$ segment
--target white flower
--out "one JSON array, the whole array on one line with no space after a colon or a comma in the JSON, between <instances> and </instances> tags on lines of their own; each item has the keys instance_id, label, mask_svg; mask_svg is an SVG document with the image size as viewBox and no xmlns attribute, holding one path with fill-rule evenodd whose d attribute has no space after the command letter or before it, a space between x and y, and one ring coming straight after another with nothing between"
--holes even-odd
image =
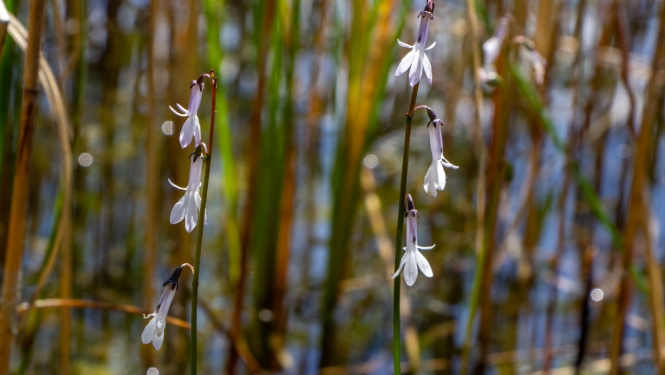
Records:
<instances>
[{"instance_id":1,"label":"white flower","mask_svg":"<svg viewBox=\"0 0 665 375\"><path fill-rule=\"evenodd\" d=\"M420 13L421 21L416 43L412 46L397 40L398 44L403 47L412 49L402 60L397 67L396 76L400 76L410 68L409 77L409 82L412 87L418 83L422 75L423 69L428 79L428 83L432 84L432 67L425 51L432 49L437 42L433 42L429 47L425 48L428 39L429 23L433 17L431 11L427 11L428 7Z\"/></svg>"},{"instance_id":2,"label":"white flower","mask_svg":"<svg viewBox=\"0 0 665 375\"><path fill-rule=\"evenodd\" d=\"M204 89L203 78L199 77L199 81L195 80L190 83L191 92L188 109L183 108L180 104L176 104L181 113L170 106L169 107L174 114L184 117L188 117L182 128L179 136L179 140L182 148L187 147L191 142L192 137L194 137L195 145L196 147L200 143L201 137L201 130L199 120L197 114L201 102L203 87Z\"/></svg>"},{"instance_id":3,"label":"white flower","mask_svg":"<svg viewBox=\"0 0 665 375\"><path fill-rule=\"evenodd\" d=\"M185 225L187 232L191 232L197 226L198 214L201 204L201 197L199 193L199 189L201 184L201 174L203 161L203 157L193 154L192 159L188 184L186 188L179 187L169 180L169 183L175 188L186 191L184 196L175 204L170 214L170 224L176 224L185 219ZM204 214L204 224L208 221Z\"/></svg>"},{"instance_id":4,"label":"white flower","mask_svg":"<svg viewBox=\"0 0 665 375\"><path fill-rule=\"evenodd\" d=\"M148 324L144 329L142 334L141 339L144 344L152 343L156 350L160 349L164 339L164 333L168 311L178 288L178 279L182 271L184 265L175 269L170 278L163 284L164 290L155 310L153 314L144 315L144 319L152 318Z\"/></svg>"},{"instance_id":5,"label":"white flower","mask_svg":"<svg viewBox=\"0 0 665 375\"><path fill-rule=\"evenodd\" d=\"M458 169L459 167L452 164L443 156L443 143L440 129L443 125L440 119L436 118L434 112L429 109L427 110L431 120L428 124L430 139L430 143L432 158L432 162L424 178L424 188L427 193L435 197L437 196L437 190L442 190L445 188L446 180L446 175L443 167Z\"/></svg>"},{"instance_id":6,"label":"white flower","mask_svg":"<svg viewBox=\"0 0 665 375\"><path fill-rule=\"evenodd\" d=\"M528 62L530 63L534 70L534 74L537 84L543 84L545 76L545 70L547 65L547 61L543 56L539 54L537 50L532 46L524 44L526 50L526 54Z\"/></svg>"},{"instance_id":7,"label":"white flower","mask_svg":"<svg viewBox=\"0 0 665 375\"><path fill-rule=\"evenodd\" d=\"M407 196L407 211L405 215L406 219L406 242L405 253L402 258L398 269L393 278L397 277L404 268L404 280L409 287L415 283L418 273L418 268L427 277L433 277L432 270L427 260L418 250L431 250L435 245L428 247L424 247L418 246L417 239L417 220L418 214L411 197L408 193Z\"/></svg>"},{"instance_id":8,"label":"white flower","mask_svg":"<svg viewBox=\"0 0 665 375\"><path fill-rule=\"evenodd\" d=\"M487 69L488 67L493 66L500 53L502 47L507 33L510 20L506 17L503 17L500 22L496 30L494 35L483 44L484 60L484 65Z\"/></svg>"}]
</instances>

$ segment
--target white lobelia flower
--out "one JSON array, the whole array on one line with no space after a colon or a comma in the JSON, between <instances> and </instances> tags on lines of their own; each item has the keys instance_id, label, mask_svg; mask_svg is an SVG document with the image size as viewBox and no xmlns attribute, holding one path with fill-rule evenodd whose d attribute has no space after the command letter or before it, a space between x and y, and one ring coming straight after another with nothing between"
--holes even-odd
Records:
<instances>
[{"instance_id":1,"label":"white lobelia flower","mask_svg":"<svg viewBox=\"0 0 665 375\"><path fill-rule=\"evenodd\" d=\"M428 4L418 17L422 17L416 41L413 46L402 42L398 39L397 42L401 46L412 50L402 59L397 68L396 72L396 76L400 76L410 69L409 74L409 84L413 87L419 82L423 72L423 69L430 85L432 84L432 67L425 51L432 49L437 42L433 42L429 47L425 48L427 42L430 20L434 18L432 14L434 6L432 2L428 2Z\"/></svg>"},{"instance_id":2,"label":"white lobelia flower","mask_svg":"<svg viewBox=\"0 0 665 375\"><path fill-rule=\"evenodd\" d=\"M430 121L427 126L429 129L430 143L432 158L432 162L424 178L424 190L429 194L435 197L437 196L437 190L442 190L445 188L446 180L446 175L443 167L458 169L459 167L452 164L443 156L443 143L441 133L442 122L431 109L427 108L427 111L430 118Z\"/></svg>"},{"instance_id":3,"label":"white lobelia flower","mask_svg":"<svg viewBox=\"0 0 665 375\"><path fill-rule=\"evenodd\" d=\"M191 164L188 184L186 188L179 187L169 180L169 183L175 188L186 191L184 196L175 204L170 214L170 224L176 224L184 219L187 232L191 232L197 226L198 214L201 204L201 197L199 193L201 182L201 175L203 162L203 158L198 151L191 155L192 160ZM204 214L204 223L207 223L207 218Z\"/></svg>"},{"instance_id":4,"label":"white lobelia flower","mask_svg":"<svg viewBox=\"0 0 665 375\"><path fill-rule=\"evenodd\" d=\"M418 269L427 277L433 277L432 270L427 260L418 250L431 250L435 245L428 247L424 247L418 246L417 237L417 217L419 216L410 194L407 194L407 210L405 214L406 220L406 242L405 253L402 258L398 269L392 278L396 278L404 268L403 274L405 283L409 286L413 285L417 279Z\"/></svg>"},{"instance_id":5,"label":"white lobelia flower","mask_svg":"<svg viewBox=\"0 0 665 375\"><path fill-rule=\"evenodd\" d=\"M484 60L484 66L488 68L493 66L500 53L502 47L506 37L510 20L508 17L503 17L500 21L498 26L495 31L495 34L483 44Z\"/></svg>"},{"instance_id":6,"label":"white lobelia flower","mask_svg":"<svg viewBox=\"0 0 665 375\"><path fill-rule=\"evenodd\" d=\"M191 92L188 109L186 109L179 104L176 104L181 113L170 106L169 107L174 114L184 117L188 117L182 128L179 136L179 140L182 148L187 147L191 142L192 137L194 137L195 146L199 145L201 138L201 129L197 113L201 102L203 89L204 89L203 76L202 76L197 80L195 80L190 83Z\"/></svg>"},{"instance_id":7,"label":"white lobelia flower","mask_svg":"<svg viewBox=\"0 0 665 375\"><path fill-rule=\"evenodd\" d=\"M182 272L182 269L185 265L192 266L188 264L183 264L183 265L175 269L167 281L163 282L164 290L155 310L152 314L144 315L144 319L152 318L142 332L141 339L144 344L152 343L157 351L161 348L164 338L164 333L168 311L178 288L178 280Z\"/></svg>"}]
</instances>

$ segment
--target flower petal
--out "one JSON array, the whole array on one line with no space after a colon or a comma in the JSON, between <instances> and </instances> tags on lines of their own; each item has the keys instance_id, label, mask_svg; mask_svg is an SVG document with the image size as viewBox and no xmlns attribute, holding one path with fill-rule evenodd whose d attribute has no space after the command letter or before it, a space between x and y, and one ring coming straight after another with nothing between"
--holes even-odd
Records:
<instances>
[{"instance_id":1,"label":"flower petal","mask_svg":"<svg viewBox=\"0 0 665 375\"><path fill-rule=\"evenodd\" d=\"M424 181L424 190L429 194L436 198L437 192L438 170L435 164L439 164L438 161L433 161L428 170L425 176Z\"/></svg>"},{"instance_id":2,"label":"flower petal","mask_svg":"<svg viewBox=\"0 0 665 375\"><path fill-rule=\"evenodd\" d=\"M432 277L433 273L431 268L427 260L421 253L416 251L415 256L418 267L423 274L428 277Z\"/></svg>"},{"instance_id":3,"label":"flower petal","mask_svg":"<svg viewBox=\"0 0 665 375\"><path fill-rule=\"evenodd\" d=\"M433 249L436 245L430 245L432 246L424 247L418 246L416 247L420 250L429 250Z\"/></svg>"},{"instance_id":4,"label":"flower petal","mask_svg":"<svg viewBox=\"0 0 665 375\"><path fill-rule=\"evenodd\" d=\"M423 68L426 76L430 85L432 84L432 68L429 60L426 54L423 54Z\"/></svg>"},{"instance_id":5,"label":"flower petal","mask_svg":"<svg viewBox=\"0 0 665 375\"><path fill-rule=\"evenodd\" d=\"M434 41L430 46L425 49L426 51L431 49L434 48L435 44L436 46L436 41Z\"/></svg>"},{"instance_id":6,"label":"flower petal","mask_svg":"<svg viewBox=\"0 0 665 375\"><path fill-rule=\"evenodd\" d=\"M405 253L402 258L399 266L397 270L393 276L392 277L393 279L397 277L400 273L405 263L407 256L407 254Z\"/></svg>"},{"instance_id":7,"label":"flower petal","mask_svg":"<svg viewBox=\"0 0 665 375\"><path fill-rule=\"evenodd\" d=\"M185 211L186 207L185 203L185 199L187 196L187 192L174 206L170 214L170 223L172 224L176 224L183 220L185 216Z\"/></svg>"},{"instance_id":8,"label":"flower petal","mask_svg":"<svg viewBox=\"0 0 665 375\"><path fill-rule=\"evenodd\" d=\"M415 282L417 278L418 270L414 253L419 253L416 251L410 251L404 256L407 258L405 263L404 272L404 280L408 286L412 286Z\"/></svg>"},{"instance_id":9,"label":"flower petal","mask_svg":"<svg viewBox=\"0 0 665 375\"><path fill-rule=\"evenodd\" d=\"M438 176L437 187L438 190L444 190L446 183L446 176L445 172L443 168L443 164L442 164L439 159L437 163L436 162L437 168L436 166Z\"/></svg>"},{"instance_id":10,"label":"flower petal","mask_svg":"<svg viewBox=\"0 0 665 375\"><path fill-rule=\"evenodd\" d=\"M153 345L157 351L158 350L161 348L161 347L164 340L164 332L163 329L160 333L156 333L152 341Z\"/></svg>"},{"instance_id":11,"label":"flower petal","mask_svg":"<svg viewBox=\"0 0 665 375\"><path fill-rule=\"evenodd\" d=\"M458 169L459 167L450 163L446 158L442 156L441 162L443 165L443 166L454 169Z\"/></svg>"},{"instance_id":12,"label":"flower petal","mask_svg":"<svg viewBox=\"0 0 665 375\"><path fill-rule=\"evenodd\" d=\"M183 188L175 184L169 179L167 179L170 185L180 190L186 191L186 188Z\"/></svg>"},{"instance_id":13,"label":"flower petal","mask_svg":"<svg viewBox=\"0 0 665 375\"><path fill-rule=\"evenodd\" d=\"M425 53L421 50L414 50L414 56L413 60L409 74L409 80L410 86L414 87L419 81L422 75L423 66L422 62L422 58Z\"/></svg>"},{"instance_id":14,"label":"flower petal","mask_svg":"<svg viewBox=\"0 0 665 375\"><path fill-rule=\"evenodd\" d=\"M176 110L169 105L170 110L175 114L182 117L186 117L187 116L186 114L186 110L185 113L181 113L176 111Z\"/></svg>"},{"instance_id":15,"label":"flower petal","mask_svg":"<svg viewBox=\"0 0 665 375\"><path fill-rule=\"evenodd\" d=\"M183 107L183 106L178 103L176 103L176 106L184 113L186 114L184 115L188 117L189 115L188 113L189 111Z\"/></svg>"},{"instance_id":16,"label":"flower petal","mask_svg":"<svg viewBox=\"0 0 665 375\"><path fill-rule=\"evenodd\" d=\"M195 122L192 117L189 117L183 125L180 133L179 138L180 144L182 148L186 148L191 142L191 140L194 135L194 130Z\"/></svg>"},{"instance_id":17,"label":"flower petal","mask_svg":"<svg viewBox=\"0 0 665 375\"><path fill-rule=\"evenodd\" d=\"M413 46L411 45L405 44L407 43L402 42L398 39L397 41L399 46L406 48L413 48Z\"/></svg>"},{"instance_id":18,"label":"flower petal","mask_svg":"<svg viewBox=\"0 0 665 375\"><path fill-rule=\"evenodd\" d=\"M396 76L399 76L405 73L411 66L413 59L415 55L415 51L413 50L412 50L403 58L397 68L396 72Z\"/></svg>"},{"instance_id":19,"label":"flower petal","mask_svg":"<svg viewBox=\"0 0 665 375\"><path fill-rule=\"evenodd\" d=\"M156 325L156 319L153 317L143 330L141 337L143 344L147 344L153 341Z\"/></svg>"},{"instance_id":20,"label":"flower petal","mask_svg":"<svg viewBox=\"0 0 665 375\"><path fill-rule=\"evenodd\" d=\"M197 225L198 213L197 205L195 196L199 196L194 191L186 193L187 198L187 202L184 204L188 207L186 208L185 221L186 231L191 233L196 226Z\"/></svg>"},{"instance_id":21,"label":"flower petal","mask_svg":"<svg viewBox=\"0 0 665 375\"><path fill-rule=\"evenodd\" d=\"M194 118L193 134L195 142L195 146L198 146L201 141L201 129L199 120L197 115L195 115Z\"/></svg>"}]
</instances>

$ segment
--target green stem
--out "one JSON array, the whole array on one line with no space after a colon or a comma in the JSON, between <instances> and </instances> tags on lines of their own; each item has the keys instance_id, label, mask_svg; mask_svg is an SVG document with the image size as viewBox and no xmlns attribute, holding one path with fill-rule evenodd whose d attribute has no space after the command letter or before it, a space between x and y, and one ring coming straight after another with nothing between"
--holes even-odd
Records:
<instances>
[{"instance_id":1,"label":"green stem","mask_svg":"<svg viewBox=\"0 0 665 375\"><path fill-rule=\"evenodd\" d=\"M398 216L395 245L395 273L399 267L401 257L402 239L404 222L406 187L408 168L412 115L415 105L419 84L418 82L412 89L409 111L407 113L404 143L403 159L400 184L400 188ZM393 322L393 339L394 371L395 375L401 375L401 327L400 302L401 278L394 278Z\"/></svg>"},{"instance_id":2,"label":"green stem","mask_svg":"<svg viewBox=\"0 0 665 375\"><path fill-rule=\"evenodd\" d=\"M217 80L212 70L210 73L211 79L212 101L211 118L207 154L202 156L204 158L205 166L201 191L201 206L199 210L195 252L195 259L192 286L190 349L191 375L197 375L197 313L199 276L202 241L208 187L213 140L215 120L215 111Z\"/></svg>"}]
</instances>

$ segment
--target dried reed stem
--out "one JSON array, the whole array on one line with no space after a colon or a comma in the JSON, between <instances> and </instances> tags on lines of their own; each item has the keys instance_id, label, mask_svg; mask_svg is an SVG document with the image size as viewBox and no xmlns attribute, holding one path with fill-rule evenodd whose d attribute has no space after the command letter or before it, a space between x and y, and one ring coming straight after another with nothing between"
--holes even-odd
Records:
<instances>
[{"instance_id":1,"label":"dried reed stem","mask_svg":"<svg viewBox=\"0 0 665 375\"><path fill-rule=\"evenodd\" d=\"M238 282L235 289L231 329L233 335L239 336L242 328L242 314L249 270L249 256L255 211L255 204L257 197L259 162L259 152L249 152L247 163L247 190L241 223L240 252L240 272ZM257 38L259 45L257 46L258 54L257 63L258 81L256 94L249 123L248 149L252 149L256 141L261 139L262 125L261 117L266 89L266 77L265 70L269 35L275 15L275 1L271 0L266 2L266 10L261 37ZM235 349L231 348L226 366L226 374L234 375L238 354Z\"/></svg>"},{"instance_id":2,"label":"dried reed stem","mask_svg":"<svg viewBox=\"0 0 665 375\"><path fill-rule=\"evenodd\" d=\"M663 98L662 93L662 83L657 77L662 74L665 67L665 43L658 42L656 47L652 63L652 76L647 89L639 135L634 146L633 169L629 206L624 234L625 245L622 256L622 267L623 271L619 293L617 310L610 352L611 367L610 374L617 375L620 371L620 358L622 350L624 321L629 304L632 291L630 270L632 266L632 260L639 223L649 211L644 198L649 188L648 179L649 169L648 165L652 144L652 139L657 110ZM663 325L657 321L663 316L654 316L655 321L654 326L654 356L658 367L662 371L663 360L660 351L663 344ZM665 40L665 6L661 6L658 27L658 36L657 41ZM657 303L652 286L651 303ZM659 306L655 311L663 307Z\"/></svg>"},{"instance_id":3,"label":"dried reed stem","mask_svg":"<svg viewBox=\"0 0 665 375\"><path fill-rule=\"evenodd\" d=\"M6 255L4 269L4 276L2 288L2 305L0 309L0 373L5 374L9 373L9 364L11 353L11 343L16 333L15 308L18 298L18 288L26 231L27 207L27 200L29 193L29 183L30 161L37 108L37 88L41 38L44 15L44 0L31 0L28 19L29 30L28 43L24 71L24 86L22 99L21 118L17 148L17 155L13 188L13 194L10 212Z\"/></svg>"},{"instance_id":4,"label":"dried reed stem","mask_svg":"<svg viewBox=\"0 0 665 375\"><path fill-rule=\"evenodd\" d=\"M153 312L131 305L120 305L111 303L89 300L53 298L55 299L43 299L37 300L32 304L25 302L16 306L15 311L19 314L24 314L33 308L38 309L59 308L63 307L87 309L93 309L115 311L138 315L146 315ZM180 328L190 329L190 324L183 320L171 316L167 316L166 321L171 324Z\"/></svg>"},{"instance_id":5,"label":"dried reed stem","mask_svg":"<svg viewBox=\"0 0 665 375\"><path fill-rule=\"evenodd\" d=\"M474 133L475 152L477 153L478 161L478 178L476 190L476 229L475 244L476 254L479 260L484 258L485 213L486 199L486 149L482 130L483 108L483 102L481 81L479 76L480 62L481 57L480 52L480 48L477 33L479 28L478 23L476 7L474 0L467 0L467 14L471 30L470 36L471 40L473 60L474 78L474 95L476 110ZM467 323L461 357L461 373L465 375L468 365L468 356L470 347L471 335L475 313L475 309L472 310ZM477 302L471 301L472 305ZM472 299L476 297L473 294Z\"/></svg>"}]
</instances>

